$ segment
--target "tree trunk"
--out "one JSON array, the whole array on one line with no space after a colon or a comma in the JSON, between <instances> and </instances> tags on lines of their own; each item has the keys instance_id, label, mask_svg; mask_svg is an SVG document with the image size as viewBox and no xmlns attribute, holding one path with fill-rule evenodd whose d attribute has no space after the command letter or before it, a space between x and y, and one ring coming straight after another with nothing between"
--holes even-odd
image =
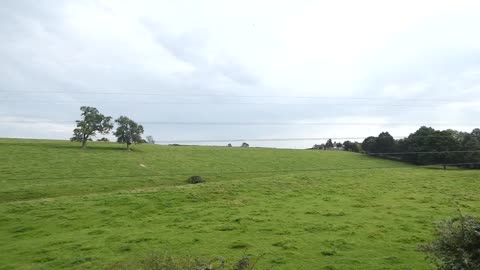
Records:
<instances>
[{"instance_id":1,"label":"tree trunk","mask_svg":"<svg viewBox=\"0 0 480 270\"><path fill-rule=\"evenodd\" d=\"M86 148L86 144L88 139L88 135L83 135L82 142L82 149L85 149Z\"/></svg>"},{"instance_id":2,"label":"tree trunk","mask_svg":"<svg viewBox=\"0 0 480 270\"><path fill-rule=\"evenodd\" d=\"M131 144L127 143L127 151L130 151L130 145Z\"/></svg>"},{"instance_id":3,"label":"tree trunk","mask_svg":"<svg viewBox=\"0 0 480 270\"><path fill-rule=\"evenodd\" d=\"M443 169L446 170L446 165L443 165Z\"/></svg>"}]
</instances>

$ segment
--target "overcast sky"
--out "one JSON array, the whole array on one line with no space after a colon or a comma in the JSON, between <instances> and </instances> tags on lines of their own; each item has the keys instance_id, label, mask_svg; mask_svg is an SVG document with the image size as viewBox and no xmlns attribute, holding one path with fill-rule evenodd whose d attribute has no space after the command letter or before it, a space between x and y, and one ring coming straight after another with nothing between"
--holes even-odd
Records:
<instances>
[{"instance_id":1,"label":"overcast sky","mask_svg":"<svg viewBox=\"0 0 480 270\"><path fill-rule=\"evenodd\" d=\"M115 117L125 115L145 125L145 135L152 135L157 141L176 140L246 139L320 137L364 137L388 130L394 136L407 135L418 128L416 122L442 129L451 128L470 131L474 126L459 124L480 122L480 1L354 1L223 1L117 1L66 1L2 0L0 7L0 137L68 139L80 114L79 107L83 105L95 106L103 113ZM254 146L269 146L302 148L310 146L320 141L250 142ZM163 122L243 122L241 125L167 125ZM291 125L248 125L244 122L288 123ZM345 123L341 125L308 125L304 123ZM440 122L457 124L448 126L433 125Z\"/></svg>"}]
</instances>

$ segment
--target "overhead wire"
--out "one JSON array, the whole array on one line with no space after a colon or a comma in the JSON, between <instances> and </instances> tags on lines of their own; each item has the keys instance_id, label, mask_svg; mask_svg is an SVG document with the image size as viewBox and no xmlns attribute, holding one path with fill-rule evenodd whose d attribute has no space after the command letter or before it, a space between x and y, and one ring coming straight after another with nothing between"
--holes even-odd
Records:
<instances>
[{"instance_id":1,"label":"overhead wire","mask_svg":"<svg viewBox=\"0 0 480 270\"><path fill-rule=\"evenodd\" d=\"M251 106L260 105L296 106L322 106L365 107L371 108L376 107L385 108L396 107L403 108L401 107L428 108L437 108L440 106L449 106L452 104L398 104L382 103L384 104L376 103L303 103L294 103L290 102L286 103L276 102L228 102L210 101L212 100L201 102L171 102L161 101L157 102L153 101L127 100L117 100L115 101L110 100L106 101L101 101L101 105L113 105L124 106L124 102L132 105L247 105ZM0 102L5 103L13 103L17 105L20 103L52 104L56 104L60 105L67 104L98 103L100 102L98 100L82 101L63 101L41 100L22 100L0 99ZM462 104L462 108L480 108L480 105Z\"/></svg>"},{"instance_id":2,"label":"overhead wire","mask_svg":"<svg viewBox=\"0 0 480 270\"><path fill-rule=\"evenodd\" d=\"M86 91L78 91L74 90L70 91L59 91L55 90L51 91L23 90L16 91L14 90L0 90L0 94L7 93L5 94L28 93L37 94L41 95L46 94L59 94L82 95L116 95L139 96L149 96L172 97L199 97L222 98L282 98L289 99L293 98L298 99L314 99L337 100L383 100L406 101L444 102L467 101L471 103L472 99L460 99L455 97L438 99L432 98L399 98L377 97L355 97L333 96L307 96L285 95L244 95L222 94L202 94L188 93L190 94L167 93L155 91L150 92L140 91Z\"/></svg>"},{"instance_id":3,"label":"overhead wire","mask_svg":"<svg viewBox=\"0 0 480 270\"><path fill-rule=\"evenodd\" d=\"M263 126L261 125L270 126L279 126L302 125L334 126L480 126L480 122L466 122L462 123L458 122L415 122L417 123L409 122L398 123L392 122L380 122L376 123L372 122L319 122L262 122L236 121L183 121L137 121L141 124L160 125L183 126L230 126L234 125L243 126ZM28 123L33 124L54 123L74 123L77 121L71 120L0 120L0 123Z\"/></svg>"}]
</instances>

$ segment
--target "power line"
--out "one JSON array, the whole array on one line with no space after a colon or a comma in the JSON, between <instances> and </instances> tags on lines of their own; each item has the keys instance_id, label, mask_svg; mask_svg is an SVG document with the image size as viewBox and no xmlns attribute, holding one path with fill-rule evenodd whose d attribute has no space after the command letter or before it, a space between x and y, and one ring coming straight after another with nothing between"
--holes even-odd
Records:
<instances>
[{"instance_id":1,"label":"power line","mask_svg":"<svg viewBox=\"0 0 480 270\"><path fill-rule=\"evenodd\" d=\"M409 122L401 123L371 123L349 122L247 122L249 121L241 122L236 122L198 121L137 121L142 124L158 125L175 126L285 126L296 125L329 126L480 126L480 123L469 122L461 123L457 123L453 122L449 123L445 122L431 123L407 123ZM75 121L69 120L46 120L42 121L32 120L0 120L0 123L26 123L33 124L56 123L75 123Z\"/></svg>"},{"instance_id":2,"label":"power line","mask_svg":"<svg viewBox=\"0 0 480 270\"><path fill-rule=\"evenodd\" d=\"M170 94L159 92L148 92L128 91L121 92L117 91L108 92L104 91L34 91L30 90L10 91L0 91L0 94L5 93L11 94L15 93L19 93L48 94L59 94L82 95L117 95L140 96L150 96L173 97L196 97L227 98L279 98L292 99L290 98L299 99L313 99L336 100L384 100L407 101L443 102L472 101L472 99L445 98L443 99L421 98L401 98L397 99L384 97L363 97L319 96L306 96L284 95L248 95L212 94Z\"/></svg>"},{"instance_id":3,"label":"power line","mask_svg":"<svg viewBox=\"0 0 480 270\"><path fill-rule=\"evenodd\" d=\"M267 105L290 106L309 106L313 105L322 106L345 106L352 107L350 106L361 107L383 107L388 108L395 107L436 108L440 105L418 104L394 104L362 103L345 103L341 104L333 103L290 103L268 102L218 102L214 101L198 102L163 102L165 101L158 102L131 100L124 100L120 101L101 101L101 104L124 106L124 103L139 105L211 105ZM37 100L0 100L1 103L10 103L14 102L17 106L20 103L53 104L57 104L59 105L66 104L98 103L99 101L59 101ZM463 107L472 108L480 108L480 105L462 105ZM444 104L441 106L450 105L448 104Z\"/></svg>"},{"instance_id":4,"label":"power line","mask_svg":"<svg viewBox=\"0 0 480 270\"><path fill-rule=\"evenodd\" d=\"M213 172L205 172L171 173L167 173L144 175L108 175L96 176L86 175L62 177L53 177L49 176L47 177L13 178L8 178L3 180L19 180L23 181L34 180L44 180L48 179L52 180L59 180L68 178L73 179L96 179L100 177L130 178L149 177L173 176L188 175L211 175L234 174L245 174L280 173L303 172L312 172L335 171L362 170L370 170L393 169L402 169L423 168L435 166L450 166L473 165L479 165L480 163L468 163L463 163L437 164L424 165L410 166L387 166L375 167L353 168L320 168L302 169L280 170L269 170L247 171L235 171Z\"/></svg>"}]
</instances>

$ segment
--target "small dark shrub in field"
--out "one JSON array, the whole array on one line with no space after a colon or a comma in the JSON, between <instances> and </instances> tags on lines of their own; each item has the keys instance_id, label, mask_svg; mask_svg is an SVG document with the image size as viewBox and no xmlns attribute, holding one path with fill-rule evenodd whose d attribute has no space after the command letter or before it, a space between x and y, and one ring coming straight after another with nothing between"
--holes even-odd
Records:
<instances>
[{"instance_id":1,"label":"small dark shrub in field","mask_svg":"<svg viewBox=\"0 0 480 270\"><path fill-rule=\"evenodd\" d=\"M438 269L447 270L480 270L480 221L477 217L459 215L461 216L456 217L438 224L435 231L435 239L429 244L421 246L420 250L427 253L430 259L437 265Z\"/></svg>"},{"instance_id":2,"label":"small dark shrub in field","mask_svg":"<svg viewBox=\"0 0 480 270\"><path fill-rule=\"evenodd\" d=\"M186 180L188 181L187 182L191 184L205 183L204 182L206 181L200 176L192 176Z\"/></svg>"}]
</instances>

